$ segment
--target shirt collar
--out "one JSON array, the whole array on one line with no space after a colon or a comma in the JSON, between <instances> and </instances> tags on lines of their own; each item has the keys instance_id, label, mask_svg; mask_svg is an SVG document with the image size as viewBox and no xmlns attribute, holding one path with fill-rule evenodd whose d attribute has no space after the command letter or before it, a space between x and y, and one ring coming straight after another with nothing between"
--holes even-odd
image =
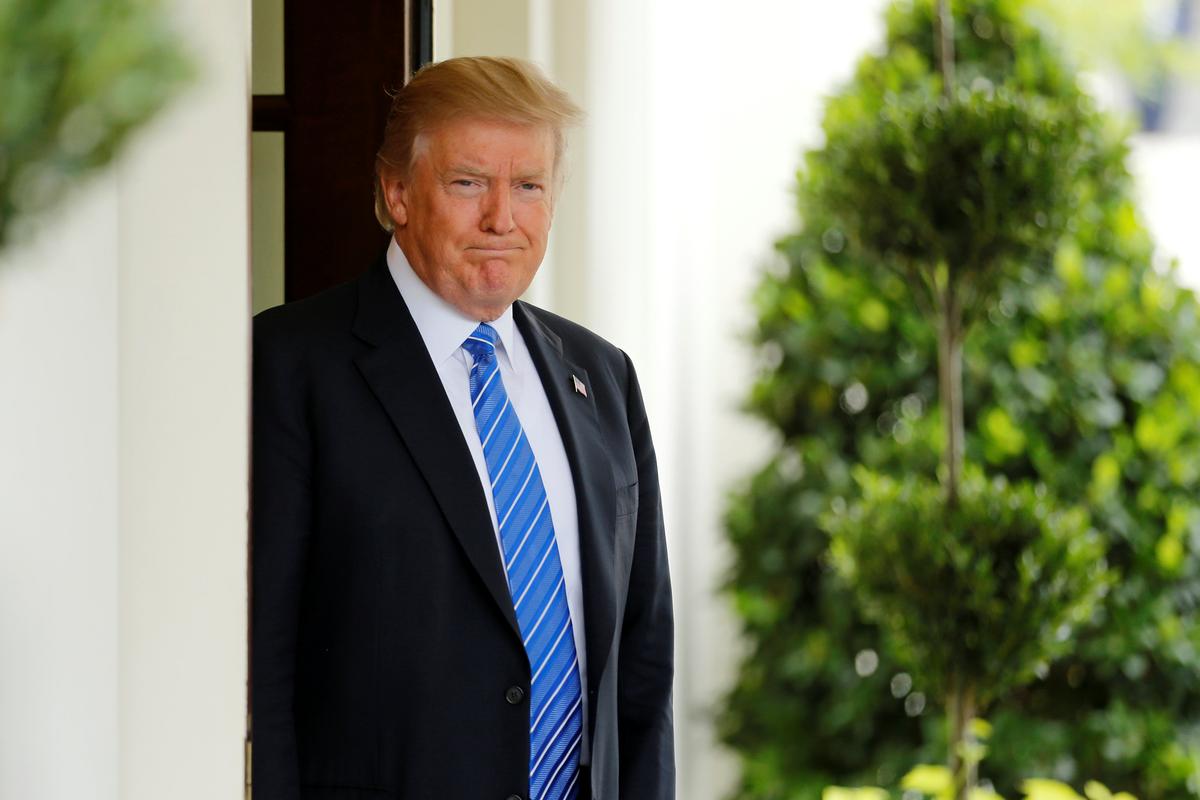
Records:
<instances>
[{"instance_id":1,"label":"shirt collar","mask_svg":"<svg viewBox=\"0 0 1200 800\"><path fill-rule=\"evenodd\" d=\"M416 274L394 237L390 241L386 257L389 271L410 312L434 363L439 364L459 353L462 344L478 325L480 321L469 317L435 293ZM489 323L498 333L498 350L504 354L511 367L515 332L512 308L510 304L499 318Z\"/></svg>"}]
</instances>

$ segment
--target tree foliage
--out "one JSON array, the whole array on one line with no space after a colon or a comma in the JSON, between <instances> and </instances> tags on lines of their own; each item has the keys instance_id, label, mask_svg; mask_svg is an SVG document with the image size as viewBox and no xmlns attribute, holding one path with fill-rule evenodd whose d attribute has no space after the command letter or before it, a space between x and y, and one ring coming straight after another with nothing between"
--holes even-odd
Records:
<instances>
[{"instance_id":1,"label":"tree foliage","mask_svg":"<svg viewBox=\"0 0 1200 800\"><path fill-rule=\"evenodd\" d=\"M1062 236L1008 263L963 341L966 459L1012 482L1042 484L1052 496L1083 507L1102 541L1116 580L1089 623L1072 632L1063 657L995 709L985 775L1010 794L1025 777L1092 778L1147 799L1196 795L1200 745L1200 454L1200 307L1167 268L1154 266L1152 244L1139 221L1125 164L1128 149L1120 125L1096 111L1047 37L1026 23L1016 0L965 0L954 3L959 82L1014 97L1069 120L1079 163L1063 206ZM939 761L945 746L938 708L926 701L935 676L905 673L881 629L858 613L852 586L835 576L822 516L849 510L863 495L854 473L862 467L901 484L911 476L935 474L944 436L937 404L937 340L912 283L889 259L862 247L823 198L850 156L836 148L847 138L829 135L825 146L809 153L798 179L799 228L776 245L787 267L765 275L756 296L759 324L754 335L765 363L747 405L780 433L779 450L730 503L726 524L736 557L729 584L750 649L722 716L724 739L743 755L742 799L816 798L827 783L894 785L913 763ZM936 81L931 3L896 3L889 12L885 47L861 61L853 80L826 105L826 131L871 130ZM930 206L920 193L893 192L859 202L905 204L891 213L916 219Z\"/></svg>"},{"instance_id":2,"label":"tree foliage","mask_svg":"<svg viewBox=\"0 0 1200 800\"><path fill-rule=\"evenodd\" d=\"M0 248L6 244L17 220L49 209L65 195L76 179L110 162L131 133L156 113L191 72L163 12L153 0L5 0L0 3L0 145Z\"/></svg>"},{"instance_id":3,"label":"tree foliage","mask_svg":"<svg viewBox=\"0 0 1200 800\"><path fill-rule=\"evenodd\" d=\"M832 537L831 558L858 597L865 616L880 626L893 653L932 686L949 687L961 681L978 688L981 706L1035 677L1038 669L1070 649L1072 631L1091 622L1095 607L1108 589L1103 542L1080 507L1058 509L1044 486L1011 485L1002 477L989 482L978 470L968 470L958 504L947 508L940 487L930 479L912 474L896 480L861 467L854 469L859 498L842 512L830 512L821 523Z\"/></svg>"},{"instance_id":4,"label":"tree foliage","mask_svg":"<svg viewBox=\"0 0 1200 800\"><path fill-rule=\"evenodd\" d=\"M1089 119L1077 106L991 84L986 78L976 77L974 90L960 87L952 101L943 96L935 78L905 92L889 92L875 118L865 120L858 109L831 107L825 121L826 147L811 156L807 178L808 200L845 225L839 232L866 259L892 267L914 281L914 300L932 310L937 302L933 273L939 269L963 286L967 309L986 303L998 279L1012 265L1053 248L1071 211L1071 198L1061 191L1073 182L1080 155L1079 127Z\"/></svg>"}]
</instances>

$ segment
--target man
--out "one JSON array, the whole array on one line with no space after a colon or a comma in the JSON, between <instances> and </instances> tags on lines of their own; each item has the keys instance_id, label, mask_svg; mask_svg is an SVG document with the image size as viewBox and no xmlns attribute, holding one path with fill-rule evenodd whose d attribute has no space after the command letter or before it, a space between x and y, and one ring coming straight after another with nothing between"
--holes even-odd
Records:
<instances>
[{"instance_id":1,"label":"man","mask_svg":"<svg viewBox=\"0 0 1200 800\"><path fill-rule=\"evenodd\" d=\"M360 279L310 299L269 310L255 318L253 497L253 784L256 800L399 798L406 800L555 800L575 798L654 800L674 797L671 697L673 621L655 456L637 380L625 354L581 327L518 300L542 261L562 173L565 128L580 115L568 97L529 64L507 58L452 59L423 69L395 97L377 164L377 216L394 234L385 257Z\"/></svg>"}]
</instances>

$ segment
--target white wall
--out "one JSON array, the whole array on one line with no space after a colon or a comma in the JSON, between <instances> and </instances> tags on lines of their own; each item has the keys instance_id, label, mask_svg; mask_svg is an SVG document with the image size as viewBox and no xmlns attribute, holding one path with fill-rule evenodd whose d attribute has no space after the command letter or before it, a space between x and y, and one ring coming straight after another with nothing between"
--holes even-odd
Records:
<instances>
[{"instance_id":1,"label":"white wall","mask_svg":"<svg viewBox=\"0 0 1200 800\"><path fill-rule=\"evenodd\" d=\"M7 252L0 262L0 763L0 798L117 798L117 585L117 373L116 184L111 178L96 182L74 197L63 211L70 228L56 231L47 225L35 241Z\"/></svg>"},{"instance_id":2,"label":"white wall","mask_svg":"<svg viewBox=\"0 0 1200 800\"><path fill-rule=\"evenodd\" d=\"M26 246L7 252L0 267L0 552L0 798L132 800L239 798L243 795L243 738L245 723L248 298L246 197L248 6L239 0L174 0L189 46L201 64L201 80L141 137L119 167L88 185Z\"/></svg>"},{"instance_id":3,"label":"white wall","mask_svg":"<svg viewBox=\"0 0 1200 800\"><path fill-rule=\"evenodd\" d=\"M721 522L729 491L764 461L770 436L738 410L749 393L754 359L744 340L754 321L749 297L763 267L772 260L772 242L794 226L793 180L802 150L818 143L821 98L849 75L858 56L881 37L880 0L851 0L831 5L742 0L734 13L721 3L660 0L650 6L648 125L650 133L647 178L651 199L649 253L640 270L648 293L646 342L652 343L654 374L644 375L657 433L672 428L669 458L678 608L681 627L678 717L682 724L680 797L714 799L724 796L736 778L736 760L716 743L713 717L735 674L738 656L737 631L727 598L717 593L730 558ZM615 191L607 202L620 202Z\"/></svg>"}]
</instances>

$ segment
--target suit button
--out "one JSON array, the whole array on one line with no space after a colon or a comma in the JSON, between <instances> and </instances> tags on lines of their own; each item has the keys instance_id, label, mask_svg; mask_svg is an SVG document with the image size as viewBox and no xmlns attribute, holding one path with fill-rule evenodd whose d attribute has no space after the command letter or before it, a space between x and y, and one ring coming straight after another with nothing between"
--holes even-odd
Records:
<instances>
[{"instance_id":1,"label":"suit button","mask_svg":"<svg viewBox=\"0 0 1200 800\"><path fill-rule=\"evenodd\" d=\"M505 698L508 703L512 705L518 705L524 699L525 693L523 689L519 686L514 685L508 688L505 693Z\"/></svg>"},{"instance_id":2,"label":"suit button","mask_svg":"<svg viewBox=\"0 0 1200 800\"><path fill-rule=\"evenodd\" d=\"M523 800L521 796L517 795L511 795L505 800Z\"/></svg>"}]
</instances>

